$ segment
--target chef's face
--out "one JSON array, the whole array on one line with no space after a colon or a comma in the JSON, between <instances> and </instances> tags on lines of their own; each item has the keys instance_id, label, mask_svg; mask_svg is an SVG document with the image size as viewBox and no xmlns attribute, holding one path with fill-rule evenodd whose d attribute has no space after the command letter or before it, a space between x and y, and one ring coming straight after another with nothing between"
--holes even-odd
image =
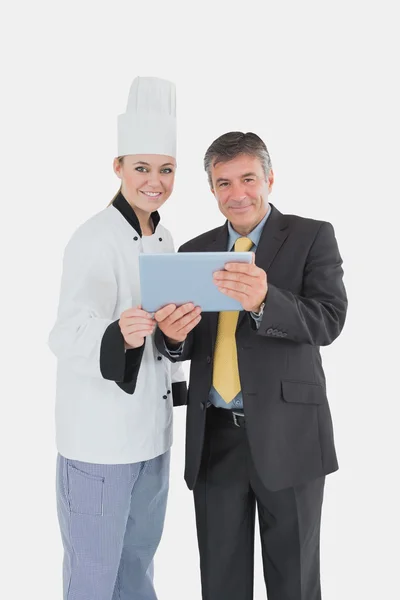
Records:
<instances>
[{"instance_id":1,"label":"chef's face","mask_svg":"<svg viewBox=\"0 0 400 600\"><path fill-rule=\"evenodd\" d=\"M272 169L266 179L262 164L257 157L244 154L225 162L219 162L211 167L212 185L212 192L217 199L220 211L230 222L235 230L242 235L248 235L265 215L268 209L268 195L272 188L274 178Z\"/></svg>"},{"instance_id":2,"label":"chef's face","mask_svg":"<svg viewBox=\"0 0 400 600\"><path fill-rule=\"evenodd\" d=\"M114 171L121 180L121 189L122 193L128 202L134 207L148 213L155 211L168 199L172 192L173 188L176 166L176 162L174 158L170 156L151 154L144 154L142 155L127 155L122 158L116 158L114 161Z\"/></svg>"}]
</instances>

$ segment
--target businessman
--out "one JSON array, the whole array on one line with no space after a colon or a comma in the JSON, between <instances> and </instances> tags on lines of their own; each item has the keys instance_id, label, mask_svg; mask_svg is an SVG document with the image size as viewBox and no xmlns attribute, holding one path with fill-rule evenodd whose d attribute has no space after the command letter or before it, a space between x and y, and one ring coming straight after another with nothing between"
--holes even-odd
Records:
<instances>
[{"instance_id":1,"label":"businessman","mask_svg":"<svg viewBox=\"0 0 400 600\"><path fill-rule=\"evenodd\" d=\"M321 513L325 476L338 468L320 349L332 343L339 336L345 321L347 301L343 280L342 262L332 225L326 222L281 213L269 201L274 179L269 153L263 141L253 133L230 132L215 140L206 152L204 163L211 189L226 220L225 224L184 244L178 251L254 251L255 264L228 264L225 270L215 274L215 284L225 294L240 301L244 311L200 314L201 308L190 304L179 307L168 305L156 313L157 322L156 343L160 352L174 361L191 360L187 415L185 480L194 493L203 596L203 600L252 600L255 512L257 505L265 579L269 600L317 600L321 599L319 552Z\"/></svg>"}]
</instances>

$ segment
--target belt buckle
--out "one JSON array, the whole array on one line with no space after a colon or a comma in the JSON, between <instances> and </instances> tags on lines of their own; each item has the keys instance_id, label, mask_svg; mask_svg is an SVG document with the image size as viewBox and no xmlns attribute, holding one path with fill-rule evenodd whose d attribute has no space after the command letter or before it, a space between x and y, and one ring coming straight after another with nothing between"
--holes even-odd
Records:
<instances>
[{"instance_id":1,"label":"belt buckle","mask_svg":"<svg viewBox=\"0 0 400 600\"><path fill-rule=\"evenodd\" d=\"M233 421L235 425L235 426L240 427L240 424L238 422L237 415L233 412L232 411Z\"/></svg>"}]
</instances>

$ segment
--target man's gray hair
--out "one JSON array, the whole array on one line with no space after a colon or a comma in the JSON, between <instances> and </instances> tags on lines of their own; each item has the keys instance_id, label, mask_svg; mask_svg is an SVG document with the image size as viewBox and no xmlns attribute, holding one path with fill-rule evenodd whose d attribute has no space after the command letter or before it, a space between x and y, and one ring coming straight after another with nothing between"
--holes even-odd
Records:
<instances>
[{"instance_id":1,"label":"man's gray hair","mask_svg":"<svg viewBox=\"0 0 400 600\"><path fill-rule=\"evenodd\" d=\"M210 186L213 188L211 172L211 167L220 162L225 162L233 159L241 155L249 155L260 159L266 180L272 168L270 156L266 146L262 139L254 133L250 132L245 133L241 132L229 132L221 136L214 141L207 150L204 157L204 167L207 174Z\"/></svg>"}]
</instances>

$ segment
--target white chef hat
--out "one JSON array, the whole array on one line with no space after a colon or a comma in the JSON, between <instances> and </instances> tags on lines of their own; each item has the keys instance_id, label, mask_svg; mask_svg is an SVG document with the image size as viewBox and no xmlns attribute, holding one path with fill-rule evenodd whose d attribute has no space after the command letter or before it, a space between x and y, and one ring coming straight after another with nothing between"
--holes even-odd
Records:
<instances>
[{"instance_id":1,"label":"white chef hat","mask_svg":"<svg viewBox=\"0 0 400 600\"><path fill-rule=\"evenodd\" d=\"M176 96L175 85L169 81L153 77L136 77L132 83L129 94L126 112L118 116L118 156L133 154L158 154L176 157Z\"/></svg>"}]
</instances>

